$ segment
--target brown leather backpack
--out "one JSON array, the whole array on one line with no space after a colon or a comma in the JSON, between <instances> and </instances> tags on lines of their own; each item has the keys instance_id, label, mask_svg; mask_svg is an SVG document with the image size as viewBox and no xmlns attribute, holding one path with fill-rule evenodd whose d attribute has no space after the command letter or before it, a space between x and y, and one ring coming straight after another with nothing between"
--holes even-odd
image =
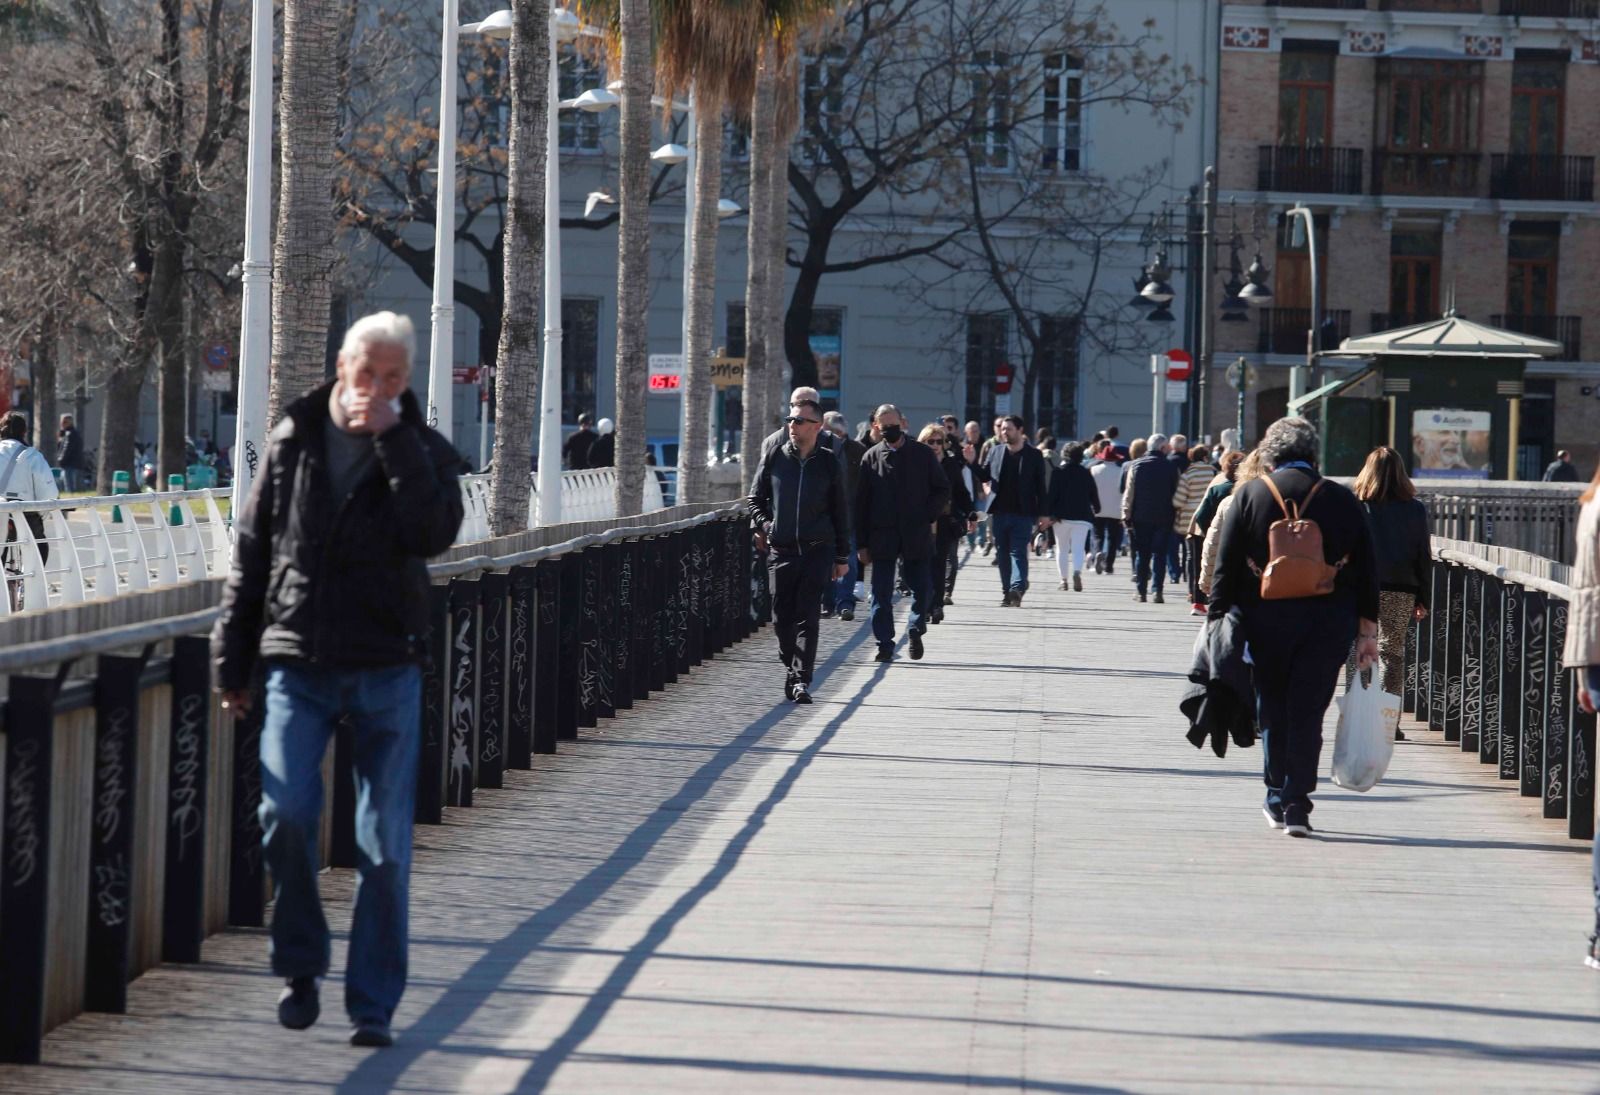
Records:
<instances>
[{"instance_id":1,"label":"brown leather backpack","mask_svg":"<svg viewBox=\"0 0 1600 1095\"><path fill-rule=\"evenodd\" d=\"M1348 556L1332 566L1326 562L1320 525L1304 515L1324 483L1320 479L1298 505L1287 503L1269 475L1262 477L1284 515L1268 528L1268 564L1261 570L1251 560L1251 568L1260 578L1260 595L1263 600L1290 599L1330 595L1333 591L1338 572L1348 560Z\"/></svg>"}]
</instances>

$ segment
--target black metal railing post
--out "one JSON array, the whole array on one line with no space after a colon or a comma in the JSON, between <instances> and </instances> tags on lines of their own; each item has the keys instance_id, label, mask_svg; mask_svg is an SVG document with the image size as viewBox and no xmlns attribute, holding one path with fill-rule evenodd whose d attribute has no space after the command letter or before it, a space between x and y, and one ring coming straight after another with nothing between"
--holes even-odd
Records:
<instances>
[{"instance_id":1,"label":"black metal railing post","mask_svg":"<svg viewBox=\"0 0 1600 1095\"><path fill-rule=\"evenodd\" d=\"M253 700L248 713L233 719L228 899L228 925L240 927L261 927L265 919L266 877L260 809L262 794L260 745L265 709L265 687L262 673L258 671L252 688Z\"/></svg>"},{"instance_id":2,"label":"black metal railing post","mask_svg":"<svg viewBox=\"0 0 1600 1095\"><path fill-rule=\"evenodd\" d=\"M0 822L0 987L0 1062L37 1063L40 1059L44 1029L48 970L50 866L53 853L51 829L54 707L63 676L11 676L5 708L6 796Z\"/></svg>"},{"instance_id":3,"label":"black metal railing post","mask_svg":"<svg viewBox=\"0 0 1600 1095\"><path fill-rule=\"evenodd\" d=\"M1503 584L1497 577L1485 576L1482 582L1481 610L1482 648L1480 671L1483 698L1480 707L1479 761L1483 764L1497 764L1502 737L1504 698L1502 690L1502 660L1503 638L1501 613L1504 596Z\"/></svg>"},{"instance_id":4,"label":"black metal railing post","mask_svg":"<svg viewBox=\"0 0 1600 1095\"><path fill-rule=\"evenodd\" d=\"M1567 765L1569 760L1572 688L1561 659L1567 626L1568 606L1562 598L1553 596L1548 599L1547 660L1549 682L1546 692L1546 714L1542 747L1542 773L1543 817L1550 819L1565 819L1569 786Z\"/></svg>"},{"instance_id":5,"label":"black metal railing post","mask_svg":"<svg viewBox=\"0 0 1600 1095\"><path fill-rule=\"evenodd\" d=\"M564 741L577 739L580 722L579 703L580 693L578 677L580 660L581 564L578 553L569 552L560 557L559 576L558 618L559 622L557 686L557 738Z\"/></svg>"},{"instance_id":6,"label":"black metal railing post","mask_svg":"<svg viewBox=\"0 0 1600 1095\"><path fill-rule=\"evenodd\" d=\"M548 755L556 753L560 734L563 687L560 680L562 666L561 647L562 618L561 591L564 562L558 558L541 560L534 568L536 579L533 708L533 754Z\"/></svg>"},{"instance_id":7,"label":"black metal railing post","mask_svg":"<svg viewBox=\"0 0 1600 1095\"><path fill-rule=\"evenodd\" d=\"M617 708L615 697L617 651L621 638L616 621L616 582L618 545L612 542L590 550L595 554L594 569L597 580L595 595L598 636L596 669L598 684L596 695L596 718L614 718Z\"/></svg>"},{"instance_id":8,"label":"black metal railing post","mask_svg":"<svg viewBox=\"0 0 1600 1095\"><path fill-rule=\"evenodd\" d=\"M523 771L531 767L534 736L534 703L536 652L536 567L516 566L508 572L506 679L506 767Z\"/></svg>"},{"instance_id":9,"label":"black metal railing post","mask_svg":"<svg viewBox=\"0 0 1600 1095\"><path fill-rule=\"evenodd\" d=\"M1421 622L1414 618L1408 621L1404 651L1404 670L1401 701L1403 714L1414 714L1418 709L1417 701L1419 673L1419 644L1424 627Z\"/></svg>"},{"instance_id":10,"label":"black metal railing post","mask_svg":"<svg viewBox=\"0 0 1600 1095\"><path fill-rule=\"evenodd\" d=\"M481 579L481 597L479 613L479 690L477 744L477 785L481 788L503 788L503 774L507 764L507 696L509 685L507 676L510 585L509 575L504 572L486 572Z\"/></svg>"},{"instance_id":11,"label":"black metal railing post","mask_svg":"<svg viewBox=\"0 0 1600 1095\"><path fill-rule=\"evenodd\" d=\"M595 728L601 704L600 649L601 637L599 599L599 550L589 547L576 555L577 587L577 727L581 729Z\"/></svg>"},{"instance_id":12,"label":"black metal railing post","mask_svg":"<svg viewBox=\"0 0 1600 1095\"><path fill-rule=\"evenodd\" d=\"M463 807L472 805L476 776L478 610L480 595L480 580L456 578L451 581L449 589L449 622L446 694L447 762L445 803L450 806Z\"/></svg>"},{"instance_id":13,"label":"black metal railing post","mask_svg":"<svg viewBox=\"0 0 1600 1095\"><path fill-rule=\"evenodd\" d=\"M1462 738L1463 706L1463 654L1465 567L1453 565L1445 567L1446 600L1445 627L1446 643L1444 663L1445 681L1442 718L1443 734L1445 742L1460 742Z\"/></svg>"},{"instance_id":14,"label":"black metal railing post","mask_svg":"<svg viewBox=\"0 0 1600 1095\"><path fill-rule=\"evenodd\" d=\"M445 697L450 657L450 586L433 584L429 589L429 610L428 657L423 667L420 742L415 817L417 822L425 824L442 824L445 799L448 740Z\"/></svg>"},{"instance_id":15,"label":"black metal railing post","mask_svg":"<svg viewBox=\"0 0 1600 1095\"><path fill-rule=\"evenodd\" d=\"M1595 838L1596 752L1596 715L1584 712L1574 701L1573 731L1570 739L1569 760L1569 772L1571 791L1567 818L1569 838L1586 840ZM1580 673L1569 673L1573 690L1584 687Z\"/></svg>"},{"instance_id":16,"label":"black metal railing post","mask_svg":"<svg viewBox=\"0 0 1600 1095\"><path fill-rule=\"evenodd\" d=\"M1483 633L1481 609L1484 583L1482 572L1475 569L1463 568L1464 581L1462 638L1461 747L1462 751L1475 753L1480 749L1483 703Z\"/></svg>"},{"instance_id":17,"label":"black metal railing post","mask_svg":"<svg viewBox=\"0 0 1600 1095\"><path fill-rule=\"evenodd\" d=\"M1444 709L1448 683L1447 672L1448 620L1448 566L1435 565L1432 572L1432 604L1447 607L1430 615L1426 673L1427 686L1425 723L1433 730L1442 732L1444 728Z\"/></svg>"},{"instance_id":18,"label":"black metal railing post","mask_svg":"<svg viewBox=\"0 0 1600 1095\"><path fill-rule=\"evenodd\" d=\"M637 541L629 540L615 545L615 565L611 589L614 602L614 626L616 630L614 657L613 707L618 710L631 710L636 700L636 655L637 635L633 569Z\"/></svg>"},{"instance_id":19,"label":"black metal railing post","mask_svg":"<svg viewBox=\"0 0 1600 1095\"><path fill-rule=\"evenodd\" d=\"M1524 592L1522 618L1522 645L1524 653L1521 684L1522 712L1519 757L1520 793L1527 798L1541 796L1543 730L1547 708L1548 672L1548 598L1541 590L1528 589Z\"/></svg>"},{"instance_id":20,"label":"black metal railing post","mask_svg":"<svg viewBox=\"0 0 1600 1095\"><path fill-rule=\"evenodd\" d=\"M1523 614L1524 606L1523 587L1507 580L1503 585L1501 610L1501 664L1500 681L1501 711L1498 776L1502 780L1511 781L1519 778L1523 697L1522 678L1524 654L1523 639Z\"/></svg>"},{"instance_id":21,"label":"black metal railing post","mask_svg":"<svg viewBox=\"0 0 1600 1095\"><path fill-rule=\"evenodd\" d=\"M162 961L188 963L199 962L205 933L206 835L210 805L207 790L212 727L209 652L209 639L203 636L183 636L174 641L170 667L171 709L169 732L162 918Z\"/></svg>"}]
</instances>

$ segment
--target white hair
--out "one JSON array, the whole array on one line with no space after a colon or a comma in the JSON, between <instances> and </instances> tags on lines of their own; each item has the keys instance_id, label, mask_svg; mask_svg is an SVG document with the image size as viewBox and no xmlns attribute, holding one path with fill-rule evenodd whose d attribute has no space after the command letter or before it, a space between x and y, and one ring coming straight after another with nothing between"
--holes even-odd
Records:
<instances>
[{"instance_id":1,"label":"white hair","mask_svg":"<svg viewBox=\"0 0 1600 1095\"><path fill-rule=\"evenodd\" d=\"M408 367L412 364L415 352L415 331L413 323L409 317L390 311L382 311L362 317L352 324L346 332L340 350L340 357L354 357L364 348L376 345L395 346L402 350Z\"/></svg>"},{"instance_id":2,"label":"white hair","mask_svg":"<svg viewBox=\"0 0 1600 1095\"><path fill-rule=\"evenodd\" d=\"M602 437L613 432L615 427L612 419L608 418L601 418L596 426L597 431Z\"/></svg>"},{"instance_id":3,"label":"white hair","mask_svg":"<svg viewBox=\"0 0 1600 1095\"><path fill-rule=\"evenodd\" d=\"M789 401L791 405L806 402L820 402L820 394L816 388L808 386L799 386L792 391Z\"/></svg>"}]
</instances>

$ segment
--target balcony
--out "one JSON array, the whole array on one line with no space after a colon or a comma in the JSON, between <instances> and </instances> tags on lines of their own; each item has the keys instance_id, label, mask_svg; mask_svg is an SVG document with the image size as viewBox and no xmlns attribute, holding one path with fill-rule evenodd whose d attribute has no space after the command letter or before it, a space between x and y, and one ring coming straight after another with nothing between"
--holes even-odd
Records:
<instances>
[{"instance_id":1,"label":"balcony","mask_svg":"<svg viewBox=\"0 0 1600 1095\"><path fill-rule=\"evenodd\" d=\"M1561 360L1575 362L1583 360L1581 353L1581 317L1576 316L1497 314L1490 317L1490 325L1503 329L1559 342L1563 346Z\"/></svg>"},{"instance_id":2,"label":"balcony","mask_svg":"<svg viewBox=\"0 0 1600 1095\"><path fill-rule=\"evenodd\" d=\"M1589 202L1594 200L1594 157L1520 154L1495 154L1491 156L1490 181L1490 197L1511 200L1565 202Z\"/></svg>"},{"instance_id":3,"label":"balcony","mask_svg":"<svg viewBox=\"0 0 1600 1095\"><path fill-rule=\"evenodd\" d=\"M1258 191L1328 194L1358 194L1362 192L1363 150L1355 148L1337 148L1264 145L1258 147Z\"/></svg>"},{"instance_id":4,"label":"balcony","mask_svg":"<svg viewBox=\"0 0 1600 1095\"><path fill-rule=\"evenodd\" d=\"M1311 322L1311 311L1306 308L1261 308L1257 353L1304 356L1307 348L1307 332ZM1350 310L1327 310L1322 313L1325 327L1331 321L1333 328L1332 335L1324 334L1322 349L1331 349L1350 336Z\"/></svg>"},{"instance_id":5,"label":"balcony","mask_svg":"<svg viewBox=\"0 0 1600 1095\"><path fill-rule=\"evenodd\" d=\"M1436 310L1426 314L1419 312L1384 313L1374 312L1369 314L1370 322L1369 333L1376 333L1418 325L1435 321L1441 318Z\"/></svg>"},{"instance_id":6,"label":"balcony","mask_svg":"<svg viewBox=\"0 0 1600 1095\"><path fill-rule=\"evenodd\" d=\"M1409 153L1378 150L1373 155L1372 194L1441 197L1475 197L1478 192L1480 154L1473 152L1460 153L1430 152Z\"/></svg>"},{"instance_id":7,"label":"balcony","mask_svg":"<svg viewBox=\"0 0 1600 1095\"><path fill-rule=\"evenodd\" d=\"M1523 16L1590 19L1600 17L1600 0L1500 0L1500 14L1508 16Z\"/></svg>"}]
</instances>

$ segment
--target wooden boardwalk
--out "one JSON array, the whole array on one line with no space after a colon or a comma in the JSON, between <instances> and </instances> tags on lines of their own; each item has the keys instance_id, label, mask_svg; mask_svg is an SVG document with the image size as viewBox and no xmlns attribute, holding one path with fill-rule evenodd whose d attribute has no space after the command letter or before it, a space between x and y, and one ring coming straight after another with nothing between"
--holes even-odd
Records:
<instances>
[{"instance_id":1,"label":"wooden boardwalk","mask_svg":"<svg viewBox=\"0 0 1600 1095\"><path fill-rule=\"evenodd\" d=\"M1022 610L1000 609L994 572L980 557L966 567L947 623L931 631L927 660L876 666L865 622L828 621L815 706L783 705L773 643L764 633L526 772L437 827L420 829L412 902L412 978L390 1051L349 1049L337 978L324 987L324 1021L303 1035L278 1028L262 933L236 932L210 941L200 967L162 967L134 983L126 1016L84 1016L51 1035L42 1067L0 1067L2 1092L381 1092L1252 1091L1600 1091L1600 976L1581 967L1582 934L1590 915L1587 846L1570 842L1530 804L1427 731L1398 747L1389 780L1365 797L1323 785L1313 841L1292 841L1265 828L1256 748L1218 759L1187 744L1176 708L1194 625L1182 605L1133 605L1125 576L1092 579L1085 595L1058 592L1047 562ZM325 877L336 930L348 924L349 874Z\"/></svg>"}]
</instances>

